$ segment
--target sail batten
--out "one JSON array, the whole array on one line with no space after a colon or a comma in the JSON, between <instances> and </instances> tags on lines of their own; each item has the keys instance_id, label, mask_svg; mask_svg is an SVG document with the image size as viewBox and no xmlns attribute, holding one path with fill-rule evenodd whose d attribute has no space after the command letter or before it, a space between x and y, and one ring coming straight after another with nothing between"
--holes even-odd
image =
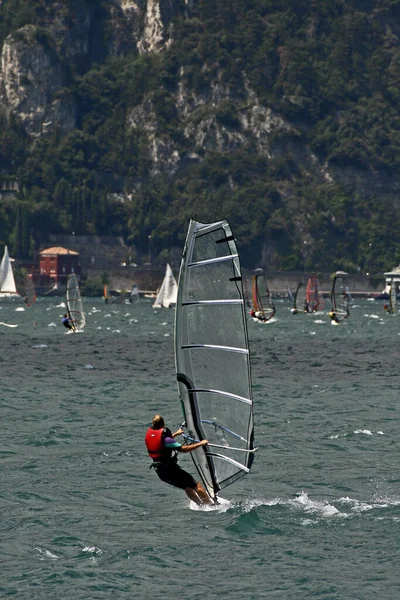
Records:
<instances>
[{"instance_id":1,"label":"sail batten","mask_svg":"<svg viewBox=\"0 0 400 600\"><path fill-rule=\"evenodd\" d=\"M212 264L220 262L229 261L239 257L238 256L237 254L233 254L212 259L208 259L201 261L199 261L188 264L188 268L191 268L201 266L208 264Z\"/></svg>"},{"instance_id":2,"label":"sail batten","mask_svg":"<svg viewBox=\"0 0 400 600\"><path fill-rule=\"evenodd\" d=\"M208 440L209 444L190 453L205 488L211 497L215 498L218 492L249 472L253 459L254 443L253 410L249 349L247 335L246 314L239 257L233 235L228 223L224 221L205 225L191 220L182 257L178 289L175 326L175 356L179 393L186 421L187 439ZM210 452L211 447L218 448L218 453Z\"/></svg>"},{"instance_id":3,"label":"sail batten","mask_svg":"<svg viewBox=\"0 0 400 600\"><path fill-rule=\"evenodd\" d=\"M218 305L239 304L243 304L243 300L221 299L223 300L205 300L187 301L182 303L182 306L199 305Z\"/></svg>"},{"instance_id":4,"label":"sail batten","mask_svg":"<svg viewBox=\"0 0 400 600\"><path fill-rule=\"evenodd\" d=\"M189 390L190 392L194 392L198 393L207 392L215 394L219 394L227 397L228 398L232 398L234 399L251 405L252 404L252 400L248 398L243 397L223 391L215 389L207 388L194 388Z\"/></svg>"},{"instance_id":5,"label":"sail batten","mask_svg":"<svg viewBox=\"0 0 400 600\"><path fill-rule=\"evenodd\" d=\"M186 345L182 345L182 349L199 348L217 349L219 350L235 352L247 354L249 353L248 350L241 348L228 346L224 346L208 344L190 344Z\"/></svg>"}]
</instances>

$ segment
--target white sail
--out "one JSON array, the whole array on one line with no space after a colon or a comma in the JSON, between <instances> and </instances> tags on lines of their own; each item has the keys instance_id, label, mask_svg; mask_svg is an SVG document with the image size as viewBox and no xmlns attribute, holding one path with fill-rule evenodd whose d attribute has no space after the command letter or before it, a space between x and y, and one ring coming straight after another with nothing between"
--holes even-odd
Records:
<instances>
[{"instance_id":1,"label":"white sail","mask_svg":"<svg viewBox=\"0 0 400 600\"><path fill-rule=\"evenodd\" d=\"M139 289L137 285L135 284L133 284L130 294L129 298L129 302L131 303L135 303L139 301Z\"/></svg>"},{"instance_id":2,"label":"white sail","mask_svg":"<svg viewBox=\"0 0 400 600\"><path fill-rule=\"evenodd\" d=\"M239 257L229 224L226 220L206 225L191 220L189 227L180 270L175 322L175 355L178 386L188 432L187 441L208 439L209 444L191 453L195 466L210 497L215 499L218 492L249 472L254 457L253 408L249 350L247 332L245 303Z\"/></svg>"},{"instance_id":3,"label":"white sail","mask_svg":"<svg viewBox=\"0 0 400 600\"><path fill-rule=\"evenodd\" d=\"M155 301L153 305L153 308L169 307L172 304L176 304L177 298L178 287L174 276L171 268L169 264L167 264L165 276L160 289L158 293Z\"/></svg>"},{"instance_id":4,"label":"white sail","mask_svg":"<svg viewBox=\"0 0 400 600\"><path fill-rule=\"evenodd\" d=\"M0 266L0 296L7 296L18 295L17 292L13 273L11 261L10 260L7 245L5 248L3 257Z\"/></svg>"},{"instance_id":5,"label":"white sail","mask_svg":"<svg viewBox=\"0 0 400 600\"><path fill-rule=\"evenodd\" d=\"M86 322L85 315L83 309L83 304L76 275L74 274L68 276L66 291L66 300L68 313L73 323L74 329L76 331L80 331L84 329Z\"/></svg>"},{"instance_id":6,"label":"white sail","mask_svg":"<svg viewBox=\"0 0 400 600\"><path fill-rule=\"evenodd\" d=\"M392 277L390 284L390 311L393 315L396 311L396 283Z\"/></svg>"}]
</instances>

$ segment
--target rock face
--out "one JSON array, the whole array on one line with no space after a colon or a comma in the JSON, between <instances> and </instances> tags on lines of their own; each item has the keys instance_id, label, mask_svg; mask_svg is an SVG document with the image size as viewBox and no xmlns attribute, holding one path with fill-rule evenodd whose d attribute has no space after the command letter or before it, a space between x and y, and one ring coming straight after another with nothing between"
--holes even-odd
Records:
<instances>
[{"instance_id":1,"label":"rock face","mask_svg":"<svg viewBox=\"0 0 400 600\"><path fill-rule=\"evenodd\" d=\"M178 9L176 0L147 0L146 14L143 35L138 46L140 52L152 52L159 51L168 46L171 40L170 38L172 29L172 21L176 14Z\"/></svg>"},{"instance_id":2,"label":"rock face","mask_svg":"<svg viewBox=\"0 0 400 600\"><path fill-rule=\"evenodd\" d=\"M174 21L178 15L190 17L195 0L111 0L107 2L88 0L70 0L66 2L56 1L47 4L41 19L41 26L26 25L6 38L1 49L0 78L0 112L17 116L32 137L49 134L56 129L64 134L74 129L79 121L78 108L70 87L72 70L80 75L89 70L94 62L101 63L109 57L135 53L160 53L174 42ZM306 176L317 179L326 184L339 181L366 194L383 193L397 198L400 187L400 178L394 174L390 177L349 167L330 166L319 161L304 141L305 137L297 124L291 123L262 103L247 82L245 72L237 86L241 88L239 96L224 80L221 73L214 74L211 80L198 91L188 84L187 72L181 67L176 88L169 91L171 103L176 111L176 129L180 137L180 143L159 123L151 94L147 95L141 105L134 108L127 116L127 127L138 131L146 143L154 174L175 174L189 163L202 161L207 152L228 153L247 148L268 159L287 153L291 154Z\"/></svg>"},{"instance_id":3,"label":"rock face","mask_svg":"<svg viewBox=\"0 0 400 600\"><path fill-rule=\"evenodd\" d=\"M39 38L36 27L28 25L19 31L17 35L7 37L3 46L1 58L0 102L7 112L18 115L25 127L27 132L33 135L40 135L52 130L56 125L63 132L69 131L75 127L76 119L76 109L73 99L56 97L56 93L64 86L63 68L54 50L47 45L45 40Z\"/></svg>"}]
</instances>

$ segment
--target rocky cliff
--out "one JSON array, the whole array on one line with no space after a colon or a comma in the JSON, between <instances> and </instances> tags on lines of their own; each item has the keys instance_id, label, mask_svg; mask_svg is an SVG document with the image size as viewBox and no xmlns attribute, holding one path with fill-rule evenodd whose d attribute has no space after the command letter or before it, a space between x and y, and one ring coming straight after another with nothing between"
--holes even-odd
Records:
<instances>
[{"instance_id":1,"label":"rocky cliff","mask_svg":"<svg viewBox=\"0 0 400 600\"><path fill-rule=\"evenodd\" d=\"M313 246L314 228L335 229L340 219L329 203L333 188L350 197L356 194L364 198L381 196L396 209L400 183L394 149L387 153L388 145L392 146L396 115L383 107L380 134L373 134L367 118L379 103L368 105L367 96L384 98L384 90L374 90L372 80L356 91L364 63L369 65L368 51L373 54L385 74L387 89L398 85L399 16L377 0L361 10L353 1L346 16L341 2L323 3L319 9L277 6L251 0L245 13L243 5L217 6L205 0L115 0L108 2L87 0L45 3L28 17L21 18L21 27L11 23L2 41L0 80L0 114L16 117L32 140L61 136L80 130L96 139L97 146L91 157L104 151L107 132L97 133L102 126L101 105L96 116L92 118L93 90L87 95L87 75L99 73L100 105L108 97L109 106L123 118L121 147L133 144L140 161L146 156L147 163L142 169L130 164L118 179L118 204L136 202L134 209L139 215L136 195L149 181L164 180L163 186L183 180L186 174L223 156L227 160L224 175L209 185L211 195L224 185L225 197L254 184L233 166L247 155L251 169L257 164L257 182L268 181L268 214L262 222L272 238L283 229L306 261L308 255L302 244ZM351 78L353 96L338 100L341 83L335 83L336 65L349 60L358 73L346 75L346 86ZM117 170L103 158L91 169L96 172L96 186ZM275 261L278 250L274 241L258 248L259 256ZM377 45L365 50L353 41L366 30ZM121 107L116 92L111 97L108 86L111 77L120 78ZM172 202L161 238L175 220L177 208ZM158 224L143 215L143 223L134 222L152 232ZM0 11L11 10L17 0L3 0ZM110 65L106 80L101 79L103 66ZM331 99L327 84L336 91L335 102ZM124 77L112 69L127 69ZM314 218L320 204L319 225ZM294 21L284 22L290 12Z\"/></svg>"}]
</instances>

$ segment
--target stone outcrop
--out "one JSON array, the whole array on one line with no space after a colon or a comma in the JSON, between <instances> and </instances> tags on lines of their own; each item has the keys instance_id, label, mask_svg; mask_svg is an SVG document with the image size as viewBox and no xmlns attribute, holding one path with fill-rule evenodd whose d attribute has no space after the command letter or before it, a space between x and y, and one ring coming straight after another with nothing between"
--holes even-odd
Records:
<instances>
[{"instance_id":1,"label":"stone outcrop","mask_svg":"<svg viewBox=\"0 0 400 600\"><path fill-rule=\"evenodd\" d=\"M39 35L36 27L27 25L16 34L7 38L3 46L1 58L0 104L8 113L12 113L20 118L25 127L27 132L33 135L40 135L53 130L56 126L64 133L73 129L76 123L76 109L74 101L70 96L60 97L56 94L64 87L64 77L63 68L54 49L50 47Z\"/></svg>"}]
</instances>

